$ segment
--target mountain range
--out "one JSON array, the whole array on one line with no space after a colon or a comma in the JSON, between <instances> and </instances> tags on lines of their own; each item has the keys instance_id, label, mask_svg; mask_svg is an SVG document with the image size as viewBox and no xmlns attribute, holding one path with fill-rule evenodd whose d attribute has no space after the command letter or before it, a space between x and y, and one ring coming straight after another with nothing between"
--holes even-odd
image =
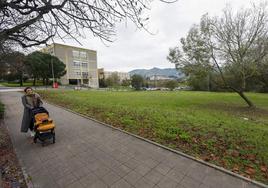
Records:
<instances>
[{"instance_id":1,"label":"mountain range","mask_svg":"<svg viewBox=\"0 0 268 188\"><path fill-rule=\"evenodd\" d=\"M140 75L144 77L159 76L163 76L173 78L180 78L184 77L184 74L180 71L174 68L166 68L162 69L158 68L154 67L156 68L148 69L136 69L129 72L130 76L134 75L135 74Z\"/></svg>"}]
</instances>

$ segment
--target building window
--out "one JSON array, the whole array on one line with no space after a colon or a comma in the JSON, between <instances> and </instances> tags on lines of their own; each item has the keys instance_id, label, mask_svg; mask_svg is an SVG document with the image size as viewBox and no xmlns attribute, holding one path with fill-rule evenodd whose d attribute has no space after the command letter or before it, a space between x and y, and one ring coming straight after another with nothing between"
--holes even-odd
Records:
<instances>
[{"instance_id":1,"label":"building window","mask_svg":"<svg viewBox=\"0 0 268 188\"><path fill-rule=\"evenodd\" d=\"M86 60L87 58L87 53L82 51L80 51L80 58Z\"/></svg>"},{"instance_id":2,"label":"building window","mask_svg":"<svg viewBox=\"0 0 268 188\"><path fill-rule=\"evenodd\" d=\"M88 72L82 72L82 74L83 78L87 78L88 76Z\"/></svg>"},{"instance_id":3,"label":"building window","mask_svg":"<svg viewBox=\"0 0 268 188\"><path fill-rule=\"evenodd\" d=\"M79 58L79 51L77 51L73 50L73 57L75 58Z\"/></svg>"},{"instance_id":4,"label":"building window","mask_svg":"<svg viewBox=\"0 0 268 188\"><path fill-rule=\"evenodd\" d=\"M88 68L88 63L82 63L82 67L84 68Z\"/></svg>"},{"instance_id":5,"label":"building window","mask_svg":"<svg viewBox=\"0 0 268 188\"><path fill-rule=\"evenodd\" d=\"M78 76L81 76L81 72L76 72L77 77Z\"/></svg>"},{"instance_id":6,"label":"building window","mask_svg":"<svg viewBox=\"0 0 268 188\"><path fill-rule=\"evenodd\" d=\"M87 53L83 51L72 50L74 51L72 51L73 55L73 58L77 59L81 59L86 60L87 58Z\"/></svg>"},{"instance_id":7,"label":"building window","mask_svg":"<svg viewBox=\"0 0 268 188\"><path fill-rule=\"evenodd\" d=\"M80 67L80 62L76 61L74 61L73 64L74 67Z\"/></svg>"}]
</instances>

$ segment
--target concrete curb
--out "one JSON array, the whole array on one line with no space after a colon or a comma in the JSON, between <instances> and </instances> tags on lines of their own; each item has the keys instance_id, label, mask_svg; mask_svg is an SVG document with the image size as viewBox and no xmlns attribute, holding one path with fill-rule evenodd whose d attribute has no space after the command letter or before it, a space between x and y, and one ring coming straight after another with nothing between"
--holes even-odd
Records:
<instances>
[{"instance_id":1,"label":"concrete curb","mask_svg":"<svg viewBox=\"0 0 268 188\"><path fill-rule=\"evenodd\" d=\"M255 181L230 171L223 168L215 165L196 158L176 150L172 149L160 144L155 142L139 136L126 131L115 127L111 125L105 123L95 119L79 113L64 107L51 103L46 101L46 103L57 107L69 112L73 113L84 118L91 120L105 126L118 131L125 133L134 137L152 144L167 150L182 156L200 163L207 166L215 169L225 173L232 176L243 180L253 184L262 188L268 188L268 185Z\"/></svg>"}]
</instances>

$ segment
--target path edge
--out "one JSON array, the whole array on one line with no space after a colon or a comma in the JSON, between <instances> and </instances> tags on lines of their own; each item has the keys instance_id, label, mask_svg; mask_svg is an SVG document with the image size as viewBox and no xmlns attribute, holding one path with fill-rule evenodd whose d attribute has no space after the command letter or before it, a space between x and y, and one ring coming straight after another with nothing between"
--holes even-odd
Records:
<instances>
[{"instance_id":1,"label":"path edge","mask_svg":"<svg viewBox=\"0 0 268 188\"><path fill-rule=\"evenodd\" d=\"M174 153L192 160L202 164L209 167L213 168L220 171L224 173L243 180L249 183L251 183L262 188L268 188L268 185L266 185L262 183L245 177L223 168L215 165L211 163L206 162L200 159L198 159L194 157L184 153L177 150L175 150L163 145L150 140L134 134L116 127L93 118L74 111L70 109L53 103L46 100L43 100L48 104L55 106L64 110L70 112L79 116L90 120L110 128L124 133L144 141L154 145L162 148L163 149L167 150Z\"/></svg>"},{"instance_id":2,"label":"path edge","mask_svg":"<svg viewBox=\"0 0 268 188\"><path fill-rule=\"evenodd\" d=\"M25 167L23 167L23 163L21 159L19 158L17 150L14 146L13 148L14 144L13 146L13 141L10 135L8 126L6 126L5 119L6 119L5 116L6 118L6 113L4 113L4 118L1 120L3 125L7 130L10 137L11 143L12 141L12 146L17 159L23 175L27 188L34 188L34 186L32 182L30 177L26 171ZM1 188L1 185L0 187Z\"/></svg>"}]
</instances>

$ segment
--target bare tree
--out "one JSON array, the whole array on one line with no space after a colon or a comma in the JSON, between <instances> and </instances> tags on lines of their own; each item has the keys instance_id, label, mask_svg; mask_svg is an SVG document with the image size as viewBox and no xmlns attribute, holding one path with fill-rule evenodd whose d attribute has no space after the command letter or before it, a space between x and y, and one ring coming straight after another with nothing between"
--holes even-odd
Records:
<instances>
[{"instance_id":1,"label":"bare tree","mask_svg":"<svg viewBox=\"0 0 268 188\"><path fill-rule=\"evenodd\" d=\"M239 94L250 107L254 107L254 105L250 99L244 94L246 87L247 80L261 73L260 68L267 58L268 54L268 20L267 3L262 3L257 6L253 5L251 8L238 11L236 15L229 6L223 12L223 16L211 18L207 15L204 15L201 20L200 24L194 27L190 30L186 39L182 39L183 53L177 52L179 49L174 48L170 53L168 59L172 62L189 69L192 73L196 74L196 69L201 67L201 70L209 70L213 69L221 78L221 85L225 88L230 89ZM227 73L231 75L232 79L227 79ZM180 55L179 59L176 59L176 54Z\"/></svg>"},{"instance_id":2,"label":"bare tree","mask_svg":"<svg viewBox=\"0 0 268 188\"><path fill-rule=\"evenodd\" d=\"M72 0L0 0L0 41L3 45L6 41L17 43L23 47L29 47L45 43L55 36L62 38L69 37L76 39L79 37L87 35L89 31L95 36L107 41L111 41L111 36L115 35L114 31L115 23L124 20L130 20L135 23L138 28L145 27L148 17L143 13L145 9L149 9L149 6L152 0Z\"/></svg>"},{"instance_id":3,"label":"bare tree","mask_svg":"<svg viewBox=\"0 0 268 188\"><path fill-rule=\"evenodd\" d=\"M253 5L251 9L240 10L237 14L234 14L230 8L225 9L221 18L210 19L209 23L210 25L210 41L209 46L212 51L212 59L221 75L224 84L240 95L247 103L250 107L254 107L254 104L244 94L246 87L246 80L251 78L258 73L258 65L268 55L268 27L267 23L268 19L267 8L267 4L261 4L258 6ZM227 81L222 73L222 67L231 72L234 77L236 77L239 81L239 85L235 87Z\"/></svg>"}]
</instances>

